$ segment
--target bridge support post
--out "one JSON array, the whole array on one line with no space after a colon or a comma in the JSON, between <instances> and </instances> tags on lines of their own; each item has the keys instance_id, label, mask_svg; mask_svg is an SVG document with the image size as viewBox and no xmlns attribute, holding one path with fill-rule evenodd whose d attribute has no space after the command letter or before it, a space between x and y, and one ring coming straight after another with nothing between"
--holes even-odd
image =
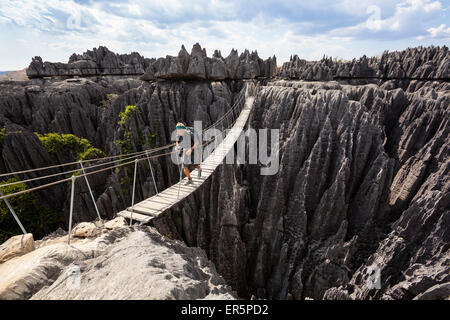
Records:
<instances>
[{"instance_id":1,"label":"bridge support post","mask_svg":"<svg viewBox=\"0 0 450 320\"><path fill-rule=\"evenodd\" d=\"M70 208L69 221L68 240L68 245L70 245L71 236L72 224L73 210L74 194L76 177L74 174L71 178L71 193Z\"/></svg>"},{"instance_id":2,"label":"bridge support post","mask_svg":"<svg viewBox=\"0 0 450 320\"><path fill-rule=\"evenodd\" d=\"M130 221L130 226L132 226L133 216L134 209L135 193L136 178L137 170L138 159L135 159L135 163L134 174L133 183L132 200L131 210Z\"/></svg>"},{"instance_id":3,"label":"bridge support post","mask_svg":"<svg viewBox=\"0 0 450 320\"><path fill-rule=\"evenodd\" d=\"M5 197L4 199L3 199L8 208L21 229L24 235L25 234L27 233L25 229L21 223L19 219L9 202ZM3 192L0 189L0 196L4 196Z\"/></svg>"},{"instance_id":4,"label":"bridge support post","mask_svg":"<svg viewBox=\"0 0 450 320\"><path fill-rule=\"evenodd\" d=\"M182 155L182 159L181 168L180 166L180 162L179 164L180 159L178 156L177 159L179 170L180 175L179 186L177 195L177 199L179 199L180 189L181 188L182 174L184 167L184 151L183 151Z\"/></svg>"},{"instance_id":5,"label":"bridge support post","mask_svg":"<svg viewBox=\"0 0 450 320\"><path fill-rule=\"evenodd\" d=\"M80 163L81 168L84 175L85 180L89 190L96 212L98 216L99 220L102 224L103 226L103 222L99 213L98 206L97 208L96 202L87 177L85 174L86 174L84 167L82 163L82 161L78 162Z\"/></svg>"},{"instance_id":6,"label":"bridge support post","mask_svg":"<svg viewBox=\"0 0 450 320\"><path fill-rule=\"evenodd\" d=\"M155 180L155 179L152 167L149 156L148 157L148 152L146 152L147 157L149 165L150 168L153 181L156 194L158 194L159 193L157 187Z\"/></svg>"}]
</instances>

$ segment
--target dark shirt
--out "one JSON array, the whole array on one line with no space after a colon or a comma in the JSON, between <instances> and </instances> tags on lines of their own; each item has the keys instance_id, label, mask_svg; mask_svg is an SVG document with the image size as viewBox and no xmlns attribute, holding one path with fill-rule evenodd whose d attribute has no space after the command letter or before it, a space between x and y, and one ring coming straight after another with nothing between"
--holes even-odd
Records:
<instances>
[{"instance_id":1,"label":"dark shirt","mask_svg":"<svg viewBox=\"0 0 450 320\"><path fill-rule=\"evenodd\" d=\"M177 140L179 144L183 149L187 150L193 147L195 143L196 142L200 143L200 140L196 132L192 128L186 127L184 136L182 136L178 135Z\"/></svg>"}]
</instances>

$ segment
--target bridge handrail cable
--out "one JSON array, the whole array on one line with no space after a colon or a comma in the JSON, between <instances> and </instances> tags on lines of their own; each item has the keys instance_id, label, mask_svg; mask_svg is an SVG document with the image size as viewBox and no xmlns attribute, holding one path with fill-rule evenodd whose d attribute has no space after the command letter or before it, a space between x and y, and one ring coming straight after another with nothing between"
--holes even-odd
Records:
<instances>
[{"instance_id":1,"label":"bridge handrail cable","mask_svg":"<svg viewBox=\"0 0 450 320\"><path fill-rule=\"evenodd\" d=\"M149 154L166 149L175 145L174 143L164 146L139 152L108 157L93 159L91 160L102 160L106 159L117 158L121 156L134 155L125 159L121 159L101 164L94 165L86 168L89 169L102 166L120 161L131 159L135 159L133 160L98 170L77 175L76 178L88 176L124 166L140 161L148 159L153 159L172 154L173 151L151 156L148 156ZM0 200L5 199L25 193L39 190L66 182L71 181L72 177L57 180L56 181L10 194L0 196ZM46 179L56 176L78 172L81 169L76 169L60 173L39 177L14 182L0 185L0 188L21 183ZM231 108L212 125L201 131L203 132L216 126L225 120L226 117L234 110L235 110L245 95L242 94L237 100L232 108ZM27 170L27 172L41 170L53 167L54 168L59 166L51 166L49 167ZM211 141L207 141L200 146L203 147L215 141L216 136ZM71 165L83 163L83 161L78 161L61 165ZM24 170L20 172L10 173L11 174L16 174L25 172ZM140 159L137 158L144 156L146 156Z\"/></svg>"}]
</instances>

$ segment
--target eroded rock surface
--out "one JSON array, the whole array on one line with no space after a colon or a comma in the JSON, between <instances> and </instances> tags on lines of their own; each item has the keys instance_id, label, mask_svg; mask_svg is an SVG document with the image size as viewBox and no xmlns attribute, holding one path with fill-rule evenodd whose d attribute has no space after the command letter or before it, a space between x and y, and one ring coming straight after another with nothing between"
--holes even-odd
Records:
<instances>
[{"instance_id":1,"label":"eroded rock surface","mask_svg":"<svg viewBox=\"0 0 450 320\"><path fill-rule=\"evenodd\" d=\"M227 282L243 297L286 299L409 299L446 298L449 264L449 233L450 181L449 177L450 85L448 81L448 48L418 48L384 54L379 58L363 58L347 63L335 62L329 59L316 63L307 63L295 58L281 69L282 75L292 80L260 80L249 124L254 128L280 128L279 172L272 176L260 176L260 165L222 165L200 189L181 206L151 222L161 233L178 237L189 245L202 248ZM0 170L6 172L44 166L68 161L67 155L50 156L32 132L55 132L74 133L89 140L108 154L117 154L123 151L117 142L128 136L132 152L169 143L171 130L180 119L192 126L193 120L202 120L205 127L218 119L237 101L243 85L242 81L212 81L208 79L237 79L258 76L259 61L246 54L244 66L236 52L223 59L218 51L209 59L202 48L196 45L189 55L183 47L178 56L156 60L147 76L152 79L166 76L170 81L145 82L134 79L92 81L88 80L33 83L0 83L0 125L6 129L1 151ZM102 217L110 217L131 204L130 169L92 177L91 184ZM76 222L92 220L96 217L85 182L78 180L74 216ZM177 168L168 158L154 162L158 190L163 189L178 180ZM138 168L136 202L155 193L148 166ZM48 191L55 203L68 214L68 188L62 187ZM118 116L127 105L136 105L138 111L125 126L118 125ZM367 287L368 270L374 266L380 269L380 290ZM295 78L315 80L298 82Z\"/></svg>"},{"instance_id":2,"label":"eroded rock surface","mask_svg":"<svg viewBox=\"0 0 450 320\"><path fill-rule=\"evenodd\" d=\"M365 56L351 61L336 61L331 58L325 57L319 61L307 61L301 58L297 55L291 56L290 61L284 63L282 67L278 70L277 75L286 78L295 79L328 81L337 78L355 78L404 79L425 79L429 80L438 79L450 79L450 52L447 46L441 47L423 47L409 48L405 50L391 52L385 51L381 56L369 58Z\"/></svg>"},{"instance_id":3,"label":"eroded rock surface","mask_svg":"<svg viewBox=\"0 0 450 320\"><path fill-rule=\"evenodd\" d=\"M407 85L397 82L383 84L351 85L335 82L314 82L274 81L258 89L250 122L253 128L280 128L280 170L275 176L259 176L259 166L223 166L214 176L203 192L190 200L182 210L184 236L188 244L204 248L227 281L238 289L240 295L255 293L264 298L355 298L412 299L435 285L448 282L449 258L449 203L450 199L449 158L449 84L444 82L422 82L410 81ZM374 263L381 269L382 289L368 290L366 284L366 269ZM329 288L343 286L339 292Z\"/></svg>"},{"instance_id":4,"label":"eroded rock surface","mask_svg":"<svg viewBox=\"0 0 450 320\"><path fill-rule=\"evenodd\" d=\"M214 265L208 260L204 251L198 248L189 248L179 241L174 241L162 236L152 228L146 227L137 228L121 227L114 230L106 230L95 239L73 239L70 246L66 245L67 236L56 237L46 242L33 252L0 264L0 299L121 299L235 299L236 295L215 270Z\"/></svg>"},{"instance_id":5,"label":"eroded rock surface","mask_svg":"<svg viewBox=\"0 0 450 320\"><path fill-rule=\"evenodd\" d=\"M251 53L246 49L240 56L234 48L227 57L223 58L220 51L216 50L212 57L207 57L205 49L202 49L200 45L196 43L189 54L183 45L177 56L167 56L164 58L159 58L155 62L151 63L142 79L145 80L153 80L157 78L166 79L206 79L210 80L241 79L251 79L259 77L274 77L276 70L276 60L275 56L269 58L264 60L259 57L256 51Z\"/></svg>"},{"instance_id":6,"label":"eroded rock surface","mask_svg":"<svg viewBox=\"0 0 450 320\"><path fill-rule=\"evenodd\" d=\"M98 47L81 54L73 54L69 59L68 63L54 63L46 61L44 63L41 57L34 57L27 70L27 76L30 78L53 77L76 76L88 77L91 76L112 76L135 75L142 75L145 70L154 59L143 58L139 53L134 52L130 54L115 54L103 46Z\"/></svg>"},{"instance_id":7,"label":"eroded rock surface","mask_svg":"<svg viewBox=\"0 0 450 320\"><path fill-rule=\"evenodd\" d=\"M26 234L14 236L9 239L5 242L0 245L0 264L5 262L11 259L25 254L34 250L35 246L34 239L31 233Z\"/></svg>"},{"instance_id":8,"label":"eroded rock surface","mask_svg":"<svg viewBox=\"0 0 450 320\"><path fill-rule=\"evenodd\" d=\"M204 128L217 120L232 106L240 91L242 83L233 81L201 82L164 82L152 83L131 79L91 81L85 78L78 81L47 81L37 85L30 82L0 84L0 90L4 93L0 98L0 127L5 129L5 134L0 147L0 172L19 171L76 161L70 152L59 153L55 156L49 154L34 133L70 133L86 139L109 155L138 151L172 143L171 134L177 122L182 121L192 126L195 120L202 120ZM131 204L131 181L128 177L130 166L113 173L107 172L90 176L89 180L102 217L113 218L115 214ZM76 184L74 223L96 219L97 215L84 179L77 179ZM69 207L69 185L63 184L43 190L38 193L43 202L56 210L63 211L67 220ZM152 160L159 191L178 180L179 173L168 156ZM139 165L136 192L137 202L155 193L153 183L147 163ZM67 170L80 169L77 165L19 175L19 179L32 179L42 175L54 175ZM137 109L125 124L119 124L121 112L125 111L127 105L136 105ZM41 185L43 181L32 181L26 184L30 187ZM58 180L61 176L45 179L46 183ZM123 149L117 141L122 141L128 149ZM87 171L90 164L85 164Z\"/></svg>"},{"instance_id":9,"label":"eroded rock surface","mask_svg":"<svg viewBox=\"0 0 450 320\"><path fill-rule=\"evenodd\" d=\"M216 50L212 57L207 57L206 52L197 42L189 55L183 44L178 56L167 56L163 58L153 59L145 58L135 52L128 54L115 54L103 46L89 50L82 54L73 54L67 63L55 63L43 61L41 57L34 57L26 71L29 79L49 77L60 78L69 77L140 76L142 80L169 79L206 79L210 80L241 79L247 79L259 77L271 77L275 75L277 65L275 56L262 60L255 51L251 53L246 49L240 56L234 48L226 58L222 57L220 51Z\"/></svg>"}]
</instances>

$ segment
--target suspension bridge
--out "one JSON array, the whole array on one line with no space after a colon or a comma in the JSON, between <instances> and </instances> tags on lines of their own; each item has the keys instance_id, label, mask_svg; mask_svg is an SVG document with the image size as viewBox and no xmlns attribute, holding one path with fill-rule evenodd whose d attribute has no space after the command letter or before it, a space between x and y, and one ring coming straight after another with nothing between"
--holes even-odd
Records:
<instances>
[{"instance_id":1,"label":"suspension bridge","mask_svg":"<svg viewBox=\"0 0 450 320\"><path fill-rule=\"evenodd\" d=\"M253 106L255 86L252 82L246 82L236 101L230 109L210 126L204 129L202 133L209 129L220 127L222 133L228 133L219 144L216 143L214 150L200 165L202 169L202 175L197 178L197 169L191 172L193 184L184 185L187 178L182 178L182 164L178 165L180 176L179 182L158 193L158 191L152 166L151 159L172 155L175 151L160 153L176 145L173 143L160 147L132 153L61 164L39 168L0 174L0 179L5 177L37 172L70 166L80 166L75 169L2 184L0 188L12 185L22 183L33 182L73 174L68 178L64 178L48 183L10 194L3 194L0 189L0 200L4 201L23 233L27 233L14 210L8 201L9 198L22 194L39 190L71 181L71 190L69 220L68 245L70 241L74 206L75 188L75 181L81 178L85 180L99 220L102 221L88 178L92 175L128 165L134 164L134 171L131 206L117 213L117 215L128 219L131 226L134 221L144 224L177 205L198 189L198 187L206 181L223 161L227 154L234 146L245 126ZM155 191L155 195L135 204L136 176L138 165L141 161L148 161ZM214 143L217 137L204 143L201 147ZM85 167L86 163L91 165ZM101 162L94 164L90 163Z\"/></svg>"}]
</instances>

